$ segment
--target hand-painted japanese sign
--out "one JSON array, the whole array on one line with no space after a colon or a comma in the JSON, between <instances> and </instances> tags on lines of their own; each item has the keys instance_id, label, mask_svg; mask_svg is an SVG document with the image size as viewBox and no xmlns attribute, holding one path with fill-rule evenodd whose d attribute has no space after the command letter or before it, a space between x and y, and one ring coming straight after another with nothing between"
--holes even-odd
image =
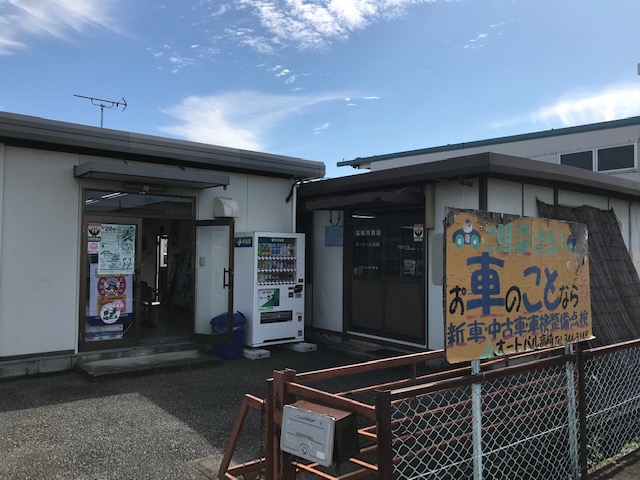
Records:
<instances>
[{"instance_id":1,"label":"hand-painted japanese sign","mask_svg":"<svg viewBox=\"0 0 640 480\"><path fill-rule=\"evenodd\" d=\"M588 251L588 233L585 225L545 219L509 216L484 212L450 209L445 220L445 276L444 305L446 358L449 363L468 361L568 344L593 338L592 333Z\"/></svg>"}]
</instances>

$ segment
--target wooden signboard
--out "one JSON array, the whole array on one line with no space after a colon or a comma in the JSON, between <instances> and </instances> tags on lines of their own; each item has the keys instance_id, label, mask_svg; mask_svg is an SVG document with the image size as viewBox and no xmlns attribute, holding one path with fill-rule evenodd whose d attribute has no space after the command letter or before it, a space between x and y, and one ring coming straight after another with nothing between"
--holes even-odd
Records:
<instances>
[{"instance_id":1,"label":"wooden signboard","mask_svg":"<svg viewBox=\"0 0 640 480\"><path fill-rule=\"evenodd\" d=\"M447 362L452 363L476 360L558 346L594 338L592 334L588 247L588 234L586 225L546 219L510 216L477 211L449 209L445 221L444 317L445 321L445 347Z\"/></svg>"}]
</instances>

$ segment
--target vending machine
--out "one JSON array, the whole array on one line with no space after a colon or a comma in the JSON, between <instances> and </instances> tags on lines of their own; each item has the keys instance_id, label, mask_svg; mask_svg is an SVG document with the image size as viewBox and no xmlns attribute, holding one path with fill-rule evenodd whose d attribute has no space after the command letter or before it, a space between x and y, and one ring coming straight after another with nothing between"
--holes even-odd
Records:
<instances>
[{"instance_id":1,"label":"vending machine","mask_svg":"<svg viewBox=\"0 0 640 480\"><path fill-rule=\"evenodd\" d=\"M235 234L234 249L234 309L243 313L246 319L245 346L254 347L297 342L302 342L304 338L305 275L304 266L305 234L289 233L252 232Z\"/></svg>"}]
</instances>

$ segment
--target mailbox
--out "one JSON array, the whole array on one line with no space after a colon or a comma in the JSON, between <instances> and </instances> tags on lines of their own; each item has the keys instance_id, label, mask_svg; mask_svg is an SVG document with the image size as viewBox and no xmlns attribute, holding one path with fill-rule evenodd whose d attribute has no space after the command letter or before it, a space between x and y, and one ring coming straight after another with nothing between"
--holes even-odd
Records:
<instances>
[{"instance_id":1,"label":"mailbox","mask_svg":"<svg viewBox=\"0 0 640 480\"><path fill-rule=\"evenodd\" d=\"M316 404L306 401L299 401L295 403L284 406L280 444L281 450L307 460L329 467L333 463L339 464L358 454L360 450L359 448L356 415L352 413Z\"/></svg>"}]
</instances>

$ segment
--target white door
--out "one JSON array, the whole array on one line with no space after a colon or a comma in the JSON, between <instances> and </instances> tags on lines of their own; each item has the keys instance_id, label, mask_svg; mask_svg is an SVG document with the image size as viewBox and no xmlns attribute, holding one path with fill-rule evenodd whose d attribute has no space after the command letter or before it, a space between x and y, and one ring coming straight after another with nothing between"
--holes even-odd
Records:
<instances>
[{"instance_id":1,"label":"white door","mask_svg":"<svg viewBox=\"0 0 640 480\"><path fill-rule=\"evenodd\" d=\"M198 340L214 343L232 344L233 319L233 282L234 250L233 246L234 230L234 219L196 221L195 300L194 336ZM227 326L225 335L212 335L211 319L220 315L226 315Z\"/></svg>"}]
</instances>

